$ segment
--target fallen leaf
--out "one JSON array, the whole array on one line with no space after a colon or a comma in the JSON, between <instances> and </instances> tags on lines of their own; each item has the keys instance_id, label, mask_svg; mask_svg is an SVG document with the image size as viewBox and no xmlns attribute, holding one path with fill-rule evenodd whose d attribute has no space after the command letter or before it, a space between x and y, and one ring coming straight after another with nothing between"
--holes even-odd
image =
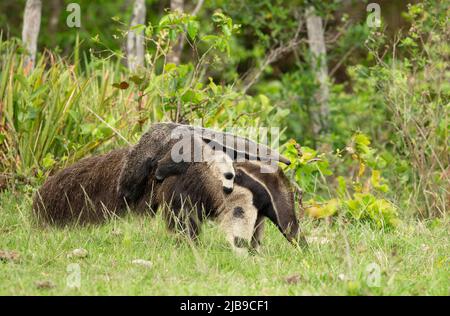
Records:
<instances>
[{"instance_id":1,"label":"fallen leaf","mask_svg":"<svg viewBox=\"0 0 450 316\"><path fill-rule=\"evenodd\" d=\"M300 282L301 278L299 275L294 275L290 276L286 278L285 279L286 283L291 284L296 284Z\"/></svg>"},{"instance_id":2,"label":"fallen leaf","mask_svg":"<svg viewBox=\"0 0 450 316\"><path fill-rule=\"evenodd\" d=\"M40 281L36 281L35 284L38 289L50 289L55 287L55 285L52 281L48 280L42 280Z\"/></svg>"},{"instance_id":3,"label":"fallen leaf","mask_svg":"<svg viewBox=\"0 0 450 316\"><path fill-rule=\"evenodd\" d=\"M20 258L20 254L18 252L14 251L12 251L0 250L0 261L5 262L18 262Z\"/></svg>"},{"instance_id":4,"label":"fallen leaf","mask_svg":"<svg viewBox=\"0 0 450 316\"><path fill-rule=\"evenodd\" d=\"M132 260L132 264L139 265L149 268L152 267L153 264L150 261L142 259L134 259L136 260Z\"/></svg>"},{"instance_id":5,"label":"fallen leaf","mask_svg":"<svg viewBox=\"0 0 450 316\"><path fill-rule=\"evenodd\" d=\"M88 251L86 249L80 248L76 248L78 249L75 249L66 256L69 258L74 258L72 257L80 258L84 258L88 256Z\"/></svg>"},{"instance_id":6,"label":"fallen leaf","mask_svg":"<svg viewBox=\"0 0 450 316\"><path fill-rule=\"evenodd\" d=\"M306 237L308 243L311 244L317 244L322 245L327 244L331 241L329 239L325 237L315 236L308 236L310 237Z\"/></svg>"}]
</instances>

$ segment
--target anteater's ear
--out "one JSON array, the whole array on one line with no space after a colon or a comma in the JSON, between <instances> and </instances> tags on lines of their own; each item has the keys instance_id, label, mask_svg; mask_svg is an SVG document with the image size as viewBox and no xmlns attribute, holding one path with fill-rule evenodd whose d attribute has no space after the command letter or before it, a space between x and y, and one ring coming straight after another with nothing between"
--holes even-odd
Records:
<instances>
[{"instance_id":1,"label":"anteater's ear","mask_svg":"<svg viewBox=\"0 0 450 316\"><path fill-rule=\"evenodd\" d=\"M257 143L247 138L224 132L220 132L202 127L194 127L185 125L185 127L194 131L195 134L199 135L202 139L216 150L221 150L225 152L234 160L241 161L245 159L248 160L255 160L268 162L269 161L278 161L288 165L291 163L289 159L281 155L276 151L262 144Z\"/></svg>"}]
</instances>

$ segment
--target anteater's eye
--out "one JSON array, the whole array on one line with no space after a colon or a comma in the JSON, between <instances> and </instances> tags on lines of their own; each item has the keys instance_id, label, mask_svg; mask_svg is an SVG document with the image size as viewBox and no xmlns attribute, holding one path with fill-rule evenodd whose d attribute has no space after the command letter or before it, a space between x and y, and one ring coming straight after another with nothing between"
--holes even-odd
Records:
<instances>
[{"instance_id":1,"label":"anteater's eye","mask_svg":"<svg viewBox=\"0 0 450 316\"><path fill-rule=\"evenodd\" d=\"M225 173L224 175L227 180L230 180L234 178L234 174L229 172L230 173Z\"/></svg>"}]
</instances>

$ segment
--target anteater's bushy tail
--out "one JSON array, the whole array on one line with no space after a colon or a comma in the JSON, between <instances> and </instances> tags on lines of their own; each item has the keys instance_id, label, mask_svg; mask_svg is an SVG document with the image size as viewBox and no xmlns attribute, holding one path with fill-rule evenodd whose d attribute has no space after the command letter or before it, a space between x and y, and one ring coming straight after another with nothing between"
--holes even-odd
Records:
<instances>
[{"instance_id":1,"label":"anteater's bushy tail","mask_svg":"<svg viewBox=\"0 0 450 316\"><path fill-rule=\"evenodd\" d=\"M70 223L78 223L82 224L87 223L99 222L113 215L121 215L126 209L126 202L117 195L117 179L123 164L123 159L128 151L126 148L115 150L103 155L86 158L60 171L55 175L50 177L36 193L33 202L33 211L39 221L58 225L62 225Z\"/></svg>"}]
</instances>

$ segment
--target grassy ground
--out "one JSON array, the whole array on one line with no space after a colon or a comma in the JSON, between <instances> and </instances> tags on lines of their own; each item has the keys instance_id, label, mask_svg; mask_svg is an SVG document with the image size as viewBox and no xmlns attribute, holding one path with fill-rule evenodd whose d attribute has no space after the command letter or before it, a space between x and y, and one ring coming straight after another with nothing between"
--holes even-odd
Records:
<instances>
[{"instance_id":1,"label":"grassy ground","mask_svg":"<svg viewBox=\"0 0 450 316\"><path fill-rule=\"evenodd\" d=\"M17 251L21 259L0 261L0 295L311 295L406 295L449 295L449 220L406 223L394 231L379 231L366 224L350 224L338 219L332 224L303 221L303 227L310 240L310 249L306 253L296 249L287 243L273 225L268 224L261 254L244 258L235 256L228 247L226 242L213 224L205 225L200 244L195 247L167 232L161 219L132 215L98 226L59 229L53 228L42 229L33 225L30 210L31 198L27 195L4 192L0 196L0 250ZM73 263L80 264L81 288L68 288L67 282L73 280ZM68 256L75 248L84 248L89 252L85 258ZM133 264L134 259L145 259L153 264L149 267ZM378 267L380 272L379 285L377 277Z\"/></svg>"}]
</instances>

